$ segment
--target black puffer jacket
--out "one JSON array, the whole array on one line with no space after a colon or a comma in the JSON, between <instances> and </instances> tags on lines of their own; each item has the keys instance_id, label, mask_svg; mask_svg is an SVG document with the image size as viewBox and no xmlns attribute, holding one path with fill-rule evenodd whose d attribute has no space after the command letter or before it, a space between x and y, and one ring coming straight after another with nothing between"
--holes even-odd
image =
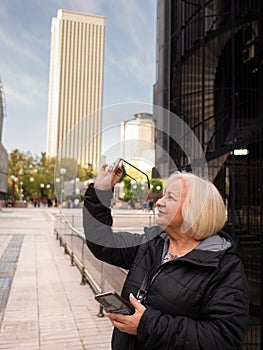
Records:
<instances>
[{"instance_id":1,"label":"black puffer jacket","mask_svg":"<svg viewBox=\"0 0 263 350\"><path fill-rule=\"evenodd\" d=\"M248 306L247 289L247 283L242 263L236 254L233 243L227 236L221 233L205 240L192 251L181 258L162 264L162 259L166 249L168 237L164 231L161 235L158 227L146 228L144 235L139 235L127 233L113 233L111 229L112 220L110 209L100 203L91 184L86 192L83 216L84 230L89 248L98 259L129 270L127 278L123 287L122 296L127 300L131 291L135 296L146 274L150 270L147 288L146 310L143 315L138 328L137 336L132 336L114 329L112 341L112 350L145 349L167 350L171 349L198 350L232 350L241 349L247 323ZM105 192L95 190L104 204L109 204L112 195L111 191Z\"/></svg>"}]
</instances>

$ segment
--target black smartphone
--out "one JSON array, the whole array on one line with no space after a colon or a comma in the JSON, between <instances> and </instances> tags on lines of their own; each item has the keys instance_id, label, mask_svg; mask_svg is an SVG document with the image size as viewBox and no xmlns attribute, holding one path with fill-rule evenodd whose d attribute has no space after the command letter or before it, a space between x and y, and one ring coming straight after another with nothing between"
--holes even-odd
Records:
<instances>
[{"instance_id":1,"label":"black smartphone","mask_svg":"<svg viewBox=\"0 0 263 350\"><path fill-rule=\"evenodd\" d=\"M95 295L95 299L102 305L106 312L112 313L116 313L125 315L129 315L133 314L135 310L133 306L114 291L110 291L101 294Z\"/></svg>"}]
</instances>

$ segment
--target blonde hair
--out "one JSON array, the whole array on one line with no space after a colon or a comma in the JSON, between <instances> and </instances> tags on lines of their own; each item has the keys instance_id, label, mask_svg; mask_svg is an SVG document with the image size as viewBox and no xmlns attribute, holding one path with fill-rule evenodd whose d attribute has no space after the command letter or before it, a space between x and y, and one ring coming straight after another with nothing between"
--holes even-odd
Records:
<instances>
[{"instance_id":1,"label":"blonde hair","mask_svg":"<svg viewBox=\"0 0 263 350\"><path fill-rule=\"evenodd\" d=\"M216 233L222 229L226 220L226 208L223 200L218 190L213 183L191 173L176 172L167 179L165 183L165 187L176 180L180 179L183 183L185 187L185 199L182 207L183 223L181 228L183 233L184 232L188 231L194 239L201 240Z\"/></svg>"}]
</instances>

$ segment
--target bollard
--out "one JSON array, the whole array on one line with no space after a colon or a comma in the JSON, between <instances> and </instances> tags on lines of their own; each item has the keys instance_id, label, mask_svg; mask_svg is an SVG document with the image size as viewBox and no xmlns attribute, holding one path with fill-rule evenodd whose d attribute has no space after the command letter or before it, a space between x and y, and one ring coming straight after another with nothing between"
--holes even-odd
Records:
<instances>
[{"instance_id":1,"label":"bollard","mask_svg":"<svg viewBox=\"0 0 263 350\"><path fill-rule=\"evenodd\" d=\"M71 266L75 266L74 258L74 254L72 250L71 255Z\"/></svg>"},{"instance_id":2,"label":"bollard","mask_svg":"<svg viewBox=\"0 0 263 350\"><path fill-rule=\"evenodd\" d=\"M104 317L103 308L100 304L98 315L97 313L97 317Z\"/></svg>"},{"instance_id":3,"label":"bollard","mask_svg":"<svg viewBox=\"0 0 263 350\"><path fill-rule=\"evenodd\" d=\"M84 265L81 269L81 280L80 285L85 285L86 284L85 271Z\"/></svg>"}]
</instances>

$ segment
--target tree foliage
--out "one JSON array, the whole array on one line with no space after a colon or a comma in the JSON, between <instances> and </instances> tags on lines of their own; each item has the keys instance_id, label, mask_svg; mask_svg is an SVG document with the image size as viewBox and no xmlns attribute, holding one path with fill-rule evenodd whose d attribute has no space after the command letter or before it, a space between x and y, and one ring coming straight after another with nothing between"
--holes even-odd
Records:
<instances>
[{"instance_id":1,"label":"tree foliage","mask_svg":"<svg viewBox=\"0 0 263 350\"><path fill-rule=\"evenodd\" d=\"M47 198L54 199L55 195L55 190L56 178L61 176L59 172L62 166L66 169L65 180L71 181L70 180L78 177L81 182L93 177L93 168L90 163L88 168L83 168L76 160L67 158L63 159L59 162L59 169L55 157L47 157L46 153L42 152L40 156L34 156L29 152L25 153L16 149L9 153L8 185L7 199L11 198L14 193L14 200L33 200L33 198ZM13 182L11 178L12 174L16 178L17 182Z\"/></svg>"}]
</instances>

